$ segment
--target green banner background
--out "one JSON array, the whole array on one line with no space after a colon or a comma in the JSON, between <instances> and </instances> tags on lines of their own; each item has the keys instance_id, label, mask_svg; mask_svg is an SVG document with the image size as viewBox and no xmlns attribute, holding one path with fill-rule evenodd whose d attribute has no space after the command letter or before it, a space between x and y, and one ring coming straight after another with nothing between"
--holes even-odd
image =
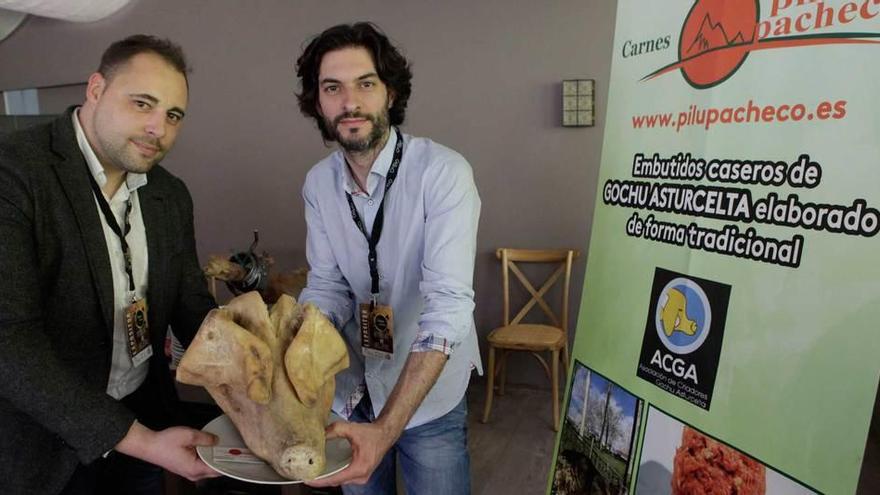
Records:
<instances>
[{"instance_id":1,"label":"green banner background","mask_svg":"<svg viewBox=\"0 0 880 495\"><path fill-rule=\"evenodd\" d=\"M573 357L650 403L785 473L826 493L855 493L878 380L880 301L879 236L868 237L757 223L750 224L607 205L602 200L604 183L612 179L696 184L701 182L632 178L632 158L638 152L667 158L681 152L707 159L794 161L804 153L822 166L821 183L813 189L732 184L713 185L748 188L755 199L776 191L782 197L795 192L802 201L847 205L859 197L876 209L880 204L880 63L880 47L875 44L832 44L753 50L735 73L712 89L694 89L677 70L643 81L644 76L676 61L682 27L695 2L678 0L619 0L599 187ZM636 377L655 266L727 284L732 286L725 332L710 411L704 411ZM660 220L719 229L725 225L755 228L761 236L789 239L797 233L805 238L800 268L790 268L627 236L624 226L634 212ZM725 124L676 128L635 129L633 116L687 111L691 105L722 108L743 106L749 101L760 105L803 104L811 113L821 101L846 101L846 116L839 119ZM864 39L880 34L880 16L813 30L810 35L860 33ZM671 36L670 48L623 58L624 44L659 38ZM794 16L816 9L816 5L792 6L783 13ZM769 20L770 2L760 2L760 19ZM718 12L726 16L738 8L730 2ZM839 10L846 2L828 1L824 4Z\"/></svg>"}]
</instances>

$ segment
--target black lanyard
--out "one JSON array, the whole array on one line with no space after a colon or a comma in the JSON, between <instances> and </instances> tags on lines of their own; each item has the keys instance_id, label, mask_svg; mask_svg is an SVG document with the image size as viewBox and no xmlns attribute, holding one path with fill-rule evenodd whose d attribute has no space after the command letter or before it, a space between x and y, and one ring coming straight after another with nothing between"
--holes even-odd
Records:
<instances>
[{"instance_id":1,"label":"black lanyard","mask_svg":"<svg viewBox=\"0 0 880 495\"><path fill-rule=\"evenodd\" d=\"M132 259L130 249L126 239L127 235L131 229L129 218L132 208L131 196L127 199L125 216L124 231L119 227L114 214L111 209L92 174L89 171L89 178L92 189L105 219L111 230L119 237L123 253L125 264L125 268L128 279L129 290L133 296L135 289L132 267Z\"/></svg>"},{"instance_id":2,"label":"black lanyard","mask_svg":"<svg viewBox=\"0 0 880 495\"><path fill-rule=\"evenodd\" d=\"M363 221L358 213L350 193L346 192L348 202L353 220L368 242L368 260L371 279L371 308L375 306L379 293L379 280L376 248L380 239L383 227L384 217L384 202L393 183L396 178L399 166L402 158L403 140L400 131L395 129L397 140L392 161L387 173L383 197L378 208L370 235L368 235Z\"/></svg>"}]
</instances>

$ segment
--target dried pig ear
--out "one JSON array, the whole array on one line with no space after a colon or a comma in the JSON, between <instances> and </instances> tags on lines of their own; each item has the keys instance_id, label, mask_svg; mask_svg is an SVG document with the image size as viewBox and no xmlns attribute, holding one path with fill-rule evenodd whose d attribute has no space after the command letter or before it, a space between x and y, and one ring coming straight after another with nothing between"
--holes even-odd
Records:
<instances>
[{"instance_id":1,"label":"dried pig ear","mask_svg":"<svg viewBox=\"0 0 880 495\"><path fill-rule=\"evenodd\" d=\"M268 345L232 320L228 309L212 310L204 321L200 330L182 359L177 371L177 378L180 382L208 386L226 385L232 387L239 385L246 389L249 397L256 402L266 404L271 400L271 386L273 374L271 351Z\"/></svg>"},{"instance_id":2,"label":"dried pig ear","mask_svg":"<svg viewBox=\"0 0 880 495\"><path fill-rule=\"evenodd\" d=\"M302 307L290 296L285 294L280 296L273 306L270 313L271 326L275 329L279 345L284 346L288 345L302 321Z\"/></svg>"},{"instance_id":3,"label":"dried pig ear","mask_svg":"<svg viewBox=\"0 0 880 495\"><path fill-rule=\"evenodd\" d=\"M285 369L299 399L307 406L312 407L318 399L319 391L326 381L332 380L335 374L349 366L347 349L339 333L329 320L314 305L306 304L304 311L304 320L284 357Z\"/></svg>"},{"instance_id":4,"label":"dried pig ear","mask_svg":"<svg viewBox=\"0 0 880 495\"><path fill-rule=\"evenodd\" d=\"M226 307L235 322L255 335L271 347L275 345L276 339L275 332L271 325L267 308L263 301L261 296L256 291L252 291L232 299Z\"/></svg>"}]
</instances>

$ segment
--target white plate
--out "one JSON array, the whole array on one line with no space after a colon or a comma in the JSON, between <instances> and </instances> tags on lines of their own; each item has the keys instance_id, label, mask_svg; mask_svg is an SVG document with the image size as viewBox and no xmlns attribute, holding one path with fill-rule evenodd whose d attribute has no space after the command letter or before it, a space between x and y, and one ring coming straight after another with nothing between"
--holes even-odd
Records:
<instances>
[{"instance_id":1,"label":"white plate","mask_svg":"<svg viewBox=\"0 0 880 495\"><path fill-rule=\"evenodd\" d=\"M291 480L280 476L268 463L249 464L230 462L218 462L214 460L213 447L198 446L197 450L199 457L210 467L224 475L243 481L261 484L274 484L279 485L301 483L303 480ZM352 451L348 440L341 438L326 440L325 453L326 459L325 470L317 479L324 478L342 470L349 465L352 458ZM217 446L247 448L238 431L230 419L225 414L216 418L206 425L202 430L218 436ZM330 422L343 421L340 417L331 412L330 417Z\"/></svg>"}]
</instances>

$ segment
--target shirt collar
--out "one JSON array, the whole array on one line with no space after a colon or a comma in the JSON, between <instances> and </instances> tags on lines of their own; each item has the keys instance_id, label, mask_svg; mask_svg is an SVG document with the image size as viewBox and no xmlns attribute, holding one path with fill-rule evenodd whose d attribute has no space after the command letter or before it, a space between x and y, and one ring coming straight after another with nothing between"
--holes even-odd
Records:
<instances>
[{"instance_id":1,"label":"shirt collar","mask_svg":"<svg viewBox=\"0 0 880 495\"><path fill-rule=\"evenodd\" d=\"M79 107L72 112L72 120L78 144L91 173L99 187L103 187L107 183L107 178L104 169L87 139L78 118ZM127 172L125 182L130 193L142 186L147 184L147 175L142 173Z\"/></svg>"},{"instance_id":2,"label":"shirt collar","mask_svg":"<svg viewBox=\"0 0 880 495\"><path fill-rule=\"evenodd\" d=\"M367 179L367 195L373 196L380 177L385 178L393 160L394 150L397 140L397 131L392 126L389 130L389 136L382 150L377 157L372 166ZM355 196L360 195L364 195L351 173L345 159L344 155L340 150L339 154L343 170L343 188L346 192Z\"/></svg>"}]
</instances>

